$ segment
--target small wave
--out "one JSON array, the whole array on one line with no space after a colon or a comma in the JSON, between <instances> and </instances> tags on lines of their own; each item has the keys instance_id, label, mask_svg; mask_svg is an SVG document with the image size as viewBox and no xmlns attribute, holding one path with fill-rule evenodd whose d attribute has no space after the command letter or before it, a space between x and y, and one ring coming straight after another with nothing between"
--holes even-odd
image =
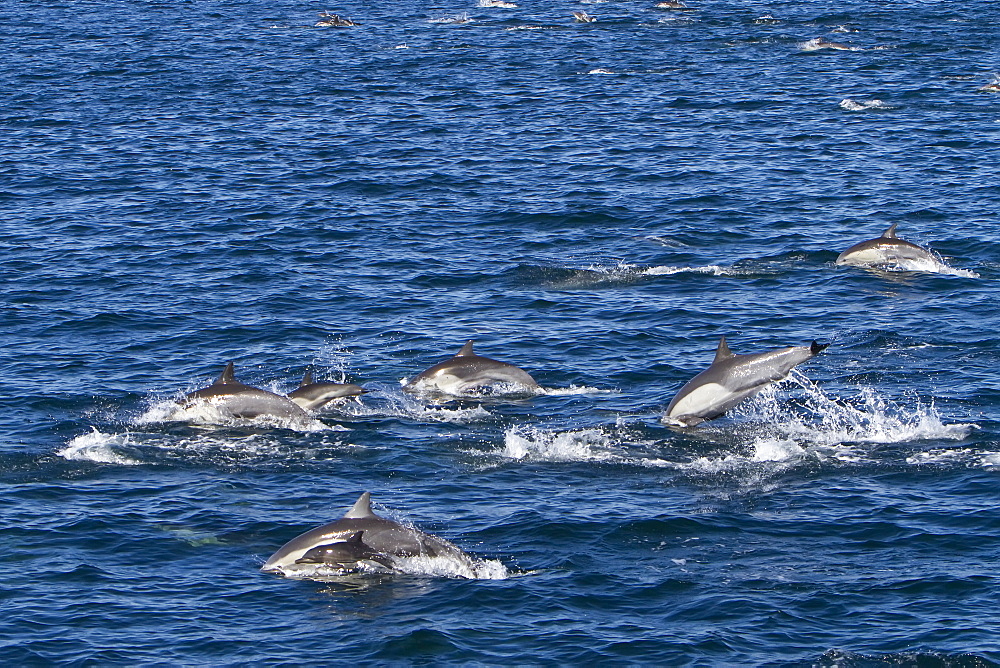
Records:
<instances>
[{"instance_id":1,"label":"small wave","mask_svg":"<svg viewBox=\"0 0 1000 668\"><path fill-rule=\"evenodd\" d=\"M766 14L758 17L753 20L753 24L764 25L775 25L781 22L770 14Z\"/></svg>"},{"instance_id":2,"label":"small wave","mask_svg":"<svg viewBox=\"0 0 1000 668\"><path fill-rule=\"evenodd\" d=\"M898 108L887 104L878 99L865 100L857 101L851 98L844 98L839 104L839 108L849 111L861 111L874 109L879 110L892 110Z\"/></svg>"},{"instance_id":3,"label":"small wave","mask_svg":"<svg viewBox=\"0 0 1000 668\"><path fill-rule=\"evenodd\" d=\"M568 396L581 395L604 394L616 394L621 392L615 389L606 389L583 386L570 385L568 388L541 388L541 394L549 396Z\"/></svg>"},{"instance_id":4,"label":"small wave","mask_svg":"<svg viewBox=\"0 0 1000 668\"><path fill-rule=\"evenodd\" d=\"M143 462L116 452L114 448L132 446L133 442L130 434L108 434L101 432L96 428L92 428L92 432L75 437L69 441L63 449L59 450L56 454L68 460L123 465L141 465Z\"/></svg>"},{"instance_id":5,"label":"small wave","mask_svg":"<svg viewBox=\"0 0 1000 668\"><path fill-rule=\"evenodd\" d=\"M601 74L608 75L616 73L612 70L604 68L594 68L586 73L592 75L597 74Z\"/></svg>"},{"instance_id":6,"label":"small wave","mask_svg":"<svg viewBox=\"0 0 1000 668\"><path fill-rule=\"evenodd\" d=\"M585 268L576 270L568 277L552 282L556 286L568 289L593 285L610 284L635 281L651 277L667 276L686 273L718 276L735 275L741 275L743 271L732 268L715 265L711 265L692 267L662 266L644 267L620 261L617 265L611 266L593 264Z\"/></svg>"},{"instance_id":7,"label":"small wave","mask_svg":"<svg viewBox=\"0 0 1000 668\"><path fill-rule=\"evenodd\" d=\"M505 31L530 30L542 30L544 26L530 25L521 25L517 26L512 26L504 28Z\"/></svg>"}]
</instances>

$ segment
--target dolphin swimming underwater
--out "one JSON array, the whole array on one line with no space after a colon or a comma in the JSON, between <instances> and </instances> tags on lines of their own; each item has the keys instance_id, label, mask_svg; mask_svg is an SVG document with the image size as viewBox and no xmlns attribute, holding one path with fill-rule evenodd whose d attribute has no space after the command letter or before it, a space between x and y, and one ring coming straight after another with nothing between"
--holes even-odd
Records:
<instances>
[{"instance_id":1,"label":"dolphin swimming underwater","mask_svg":"<svg viewBox=\"0 0 1000 668\"><path fill-rule=\"evenodd\" d=\"M663 421L689 427L719 417L745 399L755 394L770 383L785 378L792 368L810 359L830 345L814 342L809 346L790 347L761 353L739 355L731 352L723 335L720 340L712 365L685 384L669 404Z\"/></svg>"},{"instance_id":2,"label":"dolphin swimming underwater","mask_svg":"<svg viewBox=\"0 0 1000 668\"><path fill-rule=\"evenodd\" d=\"M364 492L341 519L302 534L285 544L266 561L260 570L282 574L288 577L315 575L316 564L326 564L342 570L347 569L359 570L368 562L392 566L396 557L444 557L452 559L471 569L473 560L459 548L449 542L374 514L371 509L370 492ZM355 565L350 565L350 558L357 556Z\"/></svg>"},{"instance_id":3,"label":"dolphin swimming underwater","mask_svg":"<svg viewBox=\"0 0 1000 668\"><path fill-rule=\"evenodd\" d=\"M298 388L287 394L288 398L304 410L310 411L315 410L336 399L360 396L368 391L357 385L326 382L313 382L312 370L307 370Z\"/></svg>"},{"instance_id":4,"label":"dolphin swimming underwater","mask_svg":"<svg viewBox=\"0 0 1000 668\"><path fill-rule=\"evenodd\" d=\"M931 262L936 264L941 261L929 250L910 242L897 238L895 231L897 224L893 223L880 237L853 245L838 256L835 264L868 267L882 265L898 265L902 262L913 261Z\"/></svg>"},{"instance_id":5,"label":"dolphin swimming underwater","mask_svg":"<svg viewBox=\"0 0 1000 668\"><path fill-rule=\"evenodd\" d=\"M202 400L237 418L253 418L264 415L280 417L308 417L307 413L289 398L241 383L234 378L234 362L229 362L225 369L212 385L187 394L186 398L189 403L193 400Z\"/></svg>"},{"instance_id":6,"label":"dolphin swimming underwater","mask_svg":"<svg viewBox=\"0 0 1000 668\"><path fill-rule=\"evenodd\" d=\"M454 357L431 367L410 380L403 388L408 391L435 390L454 395L459 395L474 390L498 384L512 384L520 386L532 393L540 389L538 383L525 371L511 364L476 355L473 349L473 340L469 340Z\"/></svg>"}]
</instances>

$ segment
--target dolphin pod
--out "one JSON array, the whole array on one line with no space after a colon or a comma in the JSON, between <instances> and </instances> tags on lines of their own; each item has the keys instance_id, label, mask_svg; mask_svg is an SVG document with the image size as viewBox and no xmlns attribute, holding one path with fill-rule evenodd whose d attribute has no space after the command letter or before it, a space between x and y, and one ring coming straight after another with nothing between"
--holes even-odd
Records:
<instances>
[{"instance_id":1,"label":"dolphin pod","mask_svg":"<svg viewBox=\"0 0 1000 668\"><path fill-rule=\"evenodd\" d=\"M265 572L277 573L289 577L309 577L326 574L336 575L367 571L382 572L396 570L401 559L415 557L447 558L470 568L473 560L458 547L445 540L377 515L371 509L370 492L364 492L340 520L315 528L292 539L272 554L260 569Z\"/></svg>"},{"instance_id":2,"label":"dolphin pod","mask_svg":"<svg viewBox=\"0 0 1000 668\"><path fill-rule=\"evenodd\" d=\"M234 364L230 361L221 374L210 386L188 393L183 403L191 405L197 402L205 402L236 418L254 418L266 415L284 418L299 418L308 416L307 411L313 411L336 399L357 396L367 391L357 385L320 382L314 384L311 371L307 371L298 389L285 396L244 384L235 379Z\"/></svg>"},{"instance_id":3,"label":"dolphin pod","mask_svg":"<svg viewBox=\"0 0 1000 668\"><path fill-rule=\"evenodd\" d=\"M229 362L219 377L210 386L197 390L186 395L187 404L198 400L207 402L224 412L238 418L253 418L265 415L280 417L307 417L306 411L287 397L241 383L235 379L233 362Z\"/></svg>"},{"instance_id":4,"label":"dolphin pod","mask_svg":"<svg viewBox=\"0 0 1000 668\"><path fill-rule=\"evenodd\" d=\"M785 378L792 368L814 357L829 345L813 341L811 345L792 347L752 354L735 354L731 352L723 335L720 341L712 364L685 384L669 404L663 421L680 426L690 427L721 416L742 401L752 396L772 382Z\"/></svg>"}]
</instances>

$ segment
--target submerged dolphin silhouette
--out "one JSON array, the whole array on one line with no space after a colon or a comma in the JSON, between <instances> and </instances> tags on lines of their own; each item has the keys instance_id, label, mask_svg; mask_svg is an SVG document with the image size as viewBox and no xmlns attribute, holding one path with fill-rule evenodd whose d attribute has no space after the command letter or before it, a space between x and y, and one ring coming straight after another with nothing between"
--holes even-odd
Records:
<instances>
[{"instance_id":1,"label":"submerged dolphin silhouette","mask_svg":"<svg viewBox=\"0 0 1000 668\"><path fill-rule=\"evenodd\" d=\"M188 402L195 400L203 400L228 413L237 418L252 418L264 415L280 417L308 417L306 412L291 400L283 396L241 383L234 378L234 362L229 362L220 376L208 387L197 390L186 395Z\"/></svg>"},{"instance_id":2,"label":"submerged dolphin silhouette","mask_svg":"<svg viewBox=\"0 0 1000 668\"><path fill-rule=\"evenodd\" d=\"M516 384L531 392L539 389L538 383L525 371L511 364L476 355L473 350L473 340L469 340L453 358L435 365L416 376L403 387L408 391L418 391L422 389L436 390L449 394L461 394L477 389L502 383Z\"/></svg>"},{"instance_id":3,"label":"submerged dolphin silhouette","mask_svg":"<svg viewBox=\"0 0 1000 668\"><path fill-rule=\"evenodd\" d=\"M447 541L374 514L371 509L369 492L365 491L341 519L301 534L284 545L266 561L261 570L293 577L314 572L316 563L329 563L323 559L326 549L333 559L346 555L364 555L364 559L378 563L388 562L392 565L394 557L446 557L454 559L471 568L473 560L459 548ZM355 539L364 541L359 545L339 545Z\"/></svg>"},{"instance_id":4,"label":"submerged dolphin silhouette","mask_svg":"<svg viewBox=\"0 0 1000 668\"><path fill-rule=\"evenodd\" d=\"M326 382L313 382L312 370L307 370L298 388L286 396L300 407L306 410L315 410L336 399L359 396L368 391L357 385Z\"/></svg>"},{"instance_id":5,"label":"submerged dolphin silhouette","mask_svg":"<svg viewBox=\"0 0 1000 668\"><path fill-rule=\"evenodd\" d=\"M784 379L793 367L812 358L829 345L813 341L811 345L785 348L761 353L740 355L731 352L723 335L712 364L685 384L669 404L663 421L689 427L719 417L745 399L755 394L771 382Z\"/></svg>"},{"instance_id":6,"label":"submerged dolphin silhouette","mask_svg":"<svg viewBox=\"0 0 1000 668\"><path fill-rule=\"evenodd\" d=\"M939 262L938 258L929 250L910 242L897 238L895 231L897 224L893 223L880 237L853 245L839 255L835 263L839 265L866 266L889 265L897 265L901 262L910 261L922 261Z\"/></svg>"}]
</instances>

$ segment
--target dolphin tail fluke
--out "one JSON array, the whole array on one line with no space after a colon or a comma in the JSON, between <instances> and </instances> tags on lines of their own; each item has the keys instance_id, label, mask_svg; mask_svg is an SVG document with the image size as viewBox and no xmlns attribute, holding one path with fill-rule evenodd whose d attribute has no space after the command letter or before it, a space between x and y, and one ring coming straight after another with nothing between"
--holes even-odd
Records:
<instances>
[{"instance_id":1,"label":"dolphin tail fluke","mask_svg":"<svg viewBox=\"0 0 1000 668\"><path fill-rule=\"evenodd\" d=\"M226 384L235 382L234 373L234 363L230 361L215 382L217 384Z\"/></svg>"},{"instance_id":2,"label":"dolphin tail fluke","mask_svg":"<svg viewBox=\"0 0 1000 668\"><path fill-rule=\"evenodd\" d=\"M814 356L829 347L830 344L821 344L814 340L811 344L810 349L811 354Z\"/></svg>"},{"instance_id":3,"label":"dolphin tail fluke","mask_svg":"<svg viewBox=\"0 0 1000 668\"><path fill-rule=\"evenodd\" d=\"M467 342L456 355L456 357L465 356L472 356L476 353L473 352L473 345L474 341L470 339Z\"/></svg>"},{"instance_id":4,"label":"dolphin tail fluke","mask_svg":"<svg viewBox=\"0 0 1000 668\"><path fill-rule=\"evenodd\" d=\"M370 498L370 492L364 492L359 498L352 507L343 517L349 519L357 519L375 517L371 509Z\"/></svg>"},{"instance_id":5,"label":"dolphin tail fluke","mask_svg":"<svg viewBox=\"0 0 1000 668\"><path fill-rule=\"evenodd\" d=\"M720 339L720 340L713 363L716 363L729 358L734 357L734 355L729 348L724 335Z\"/></svg>"},{"instance_id":6,"label":"dolphin tail fluke","mask_svg":"<svg viewBox=\"0 0 1000 668\"><path fill-rule=\"evenodd\" d=\"M893 223L881 236L882 238L893 239L897 238L895 231L896 227L897 227L897 223Z\"/></svg>"},{"instance_id":7,"label":"dolphin tail fluke","mask_svg":"<svg viewBox=\"0 0 1000 668\"><path fill-rule=\"evenodd\" d=\"M311 369L307 369L301 382L299 388L304 387L313 383L313 377Z\"/></svg>"}]
</instances>

